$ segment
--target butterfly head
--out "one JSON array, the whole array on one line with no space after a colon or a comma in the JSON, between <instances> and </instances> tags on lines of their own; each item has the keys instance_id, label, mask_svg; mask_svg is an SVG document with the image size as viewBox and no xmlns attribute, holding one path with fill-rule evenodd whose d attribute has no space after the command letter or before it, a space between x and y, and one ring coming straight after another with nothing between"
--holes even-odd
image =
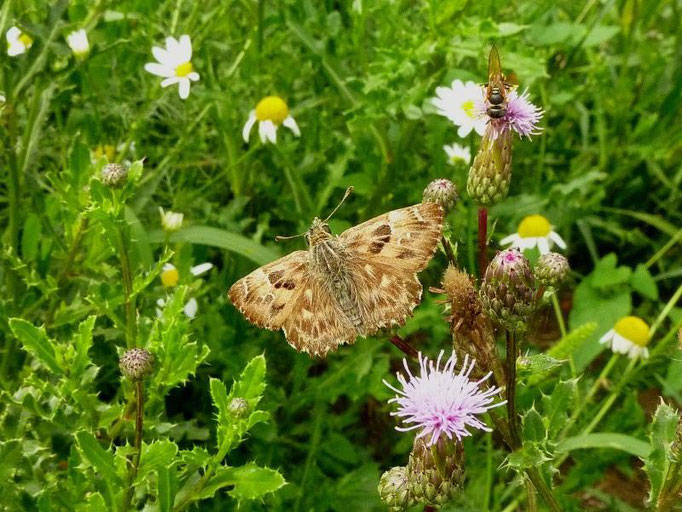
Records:
<instances>
[{"instance_id":1,"label":"butterfly head","mask_svg":"<svg viewBox=\"0 0 682 512\"><path fill-rule=\"evenodd\" d=\"M309 246L314 246L322 242L333 238L328 223L317 217L315 217L310 228L308 230L305 235Z\"/></svg>"}]
</instances>

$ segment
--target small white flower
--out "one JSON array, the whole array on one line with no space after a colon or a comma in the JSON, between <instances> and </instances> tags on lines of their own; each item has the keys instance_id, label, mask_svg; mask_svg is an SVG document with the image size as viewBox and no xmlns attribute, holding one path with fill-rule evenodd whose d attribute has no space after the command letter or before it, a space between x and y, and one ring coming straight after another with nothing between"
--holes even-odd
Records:
<instances>
[{"instance_id":1,"label":"small white flower","mask_svg":"<svg viewBox=\"0 0 682 512\"><path fill-rule=\"evenodd\" d=\"M22 32L18 27L12 26L6 33L6 39L8 47L7 52L8 56L17 56L26 52L33 44L33 39L27 34Z\"/></svg>"},{"instance_id":2,"label":"small white flower","mask_svg":"<svg viewBox=\"0 0 682 512\"><path fill-rule=\"evenodd\" d=\"M0 93L0 104L4 104L6 102L6 98L4 94Z\"/></svg>"},{"instance_id":3,"label":"small white flower","mask_svg":"<svg viewBox=\"0 0 682 512\"><path fill-rule=\"evenodd\" d=\"M191 61L192 53L192 49L191 40L189 35L182 35L178 41L173 37L166 37L166 49L156 46L152 47L152 53L158 62L145 64L145 70L153 74L165 78L161 83L161 87L167 87L177 83L179 86L179 95L181 99L185 99L189 96L190 88L190 82L199 80L199 74L194 71Z\"/></svg>"},{"instance_id":4,"label":"small white flower","mask_svg":"<svg viewBox=\"0 0 682 512\"><path fill-rule=\"evenodd\" d=\"M186 316L191 319L194 319L198 310L198 304L195 298L190 298L188 302L184 306L183 310Z\"/></svg>"},{"instance_id":5,"label":"small white flower","mask_svg":"<svg viewBox=\"0 0 682 512\"><path fill-rule=\"evenodd\" d=\"M71 49L74 54L78 58L82 58L87 55L90 50L90 45L88 40L87 33L85 29L81 29L70 33L67 35L66 40L68 45Z\"/></svg>"},{"instance_id":6,"label":"small white flower","mask_svg":"<svg viewBox=\"0 0 682 512\"><path fill-rule=\"evenodd\" d=\"M448 156L448 162L454 165L458 161L462 161L467 164L471 161L471 153L469 147L464 147L456 143L451 144L453 145L444 145L443 148Z\"/></svg>"},{"instance_id":7,"label":"small white flower","mask_svg":"<svg viewBox=\"0 0 682 512\"><path fill-rule=\"evenodd\" d=\"M190 271L194 276L198 276L208 271L213 268L213 264L208 262L206 262L195 266L191 267Z\"/></svg>"},{"instance_id":8,"label":"small white flower","mask_svg":"<svg viewBox=\"0 0 682 512\"><path fill-rule=\"evenodd\" d=\"M282 98L275 96L269 96L262 99L250 113L242 133L244 141L248 143L251 129L258 120L259 124L259 134L260 138L263 143L269 142L276 143L277 128L282 124L292 131L296 137L300 136L300 130L295 120L289 113L288 106Z\"/></svg>"},{"instance_id":9,"label":"small white flower","mask_svg":"<svg viewBox=\"0 0 682 512\"><path fill-rule=\"evenodd\" d=\"M160 206L159 209L161 219L161 223L164 230L171 232L177 231L182 227L184 216L182 213L174 212L170 210L165 212Z\"/></svg>"},{"instance_id":10,"label":"small white flower","mask_svg":"<svg viewBox=\"0 0 682 512\"><path fill-rule=\"evenodd\" d=\"M523 250L533 248L537 246L541 254L546 254L550 252L550 248L553 242L562 249L566 249L566 245L564 241L556 232L552 231L552 227L550 223L544 216L535 214L525 217L519 225L517 232L502 239L500 243L503 245L511 244L511 247Z\"/></svg>"},{"instance_id":11,"label":"small white flower","mask_svg":"<svg viewBox=\"0 0 682 512\"><path fill-rule=\"evenodd\" d=\"M459 127L458 132L458 137L465 137L474 129L481 137L485 132L487 121L485 114L485 105L484 90L480 85L470 81L464 83L460 80L454 80L451 87L438 87L436 91L437 97L431 100L432 104L438 109L438 114L446 117Z\"/></svg>"},{"instance_id":12,"label":"small white flower","mask_svg":"<svg viewBox=\"0 0 682 512\"><path fill-rule=\"evenodd\" d=\"M650 328L641 318L633 316L627 316L618 320L613 328L606 333L600 340L600 344L605 344L611 348L616 353L627 354L629 358L634 359L641 357L645 359L649 357L649 352L647 346L650 340Z\"/></svg>"}]
</instances>

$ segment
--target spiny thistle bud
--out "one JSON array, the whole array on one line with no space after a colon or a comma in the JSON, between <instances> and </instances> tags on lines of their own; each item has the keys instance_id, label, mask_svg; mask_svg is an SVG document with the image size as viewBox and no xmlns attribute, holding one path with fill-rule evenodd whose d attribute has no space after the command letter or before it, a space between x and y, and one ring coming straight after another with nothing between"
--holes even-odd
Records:
<instances>
[{"instance_id":1,"label":"spiny thistle bud","mask_svg":"<svg viewBox=\"0 0 682 512\"><path fill-rule=\"evenodd\" d=\"M467 183L467 192L475 203L481 207L488 207L497 203L506 197L511 179L512 143L512 131L507 129L494 138L494 132L489 126L484 135L479 150L469 171Z\"/></svg>"},{"instance_id":2,"label":"spiny thistle bud","mask_svg":"<svg viewBox=\"0 0 682 512\"><path fill-rule=\"evenodd\" d=\"M453 320L472 328L476 319L481 312L481 303L471 278L466 272L460 270L453 265L449 265L443 276L443 289L447 295L451 305Z\"/></svg>"},{"instance_id":3,"label":"spiny thistle bud","mask_svg":"<svg viewBox=\"0 0 682 512\"><path fill-rule=\"evenodd\" d=\"M248 401L243 398L237 397L231 400L228 407L229 410L232 415L237 418L242 418L246 417L249 411L249 406Z\"/></svg>"},{"instance_id":4,"label":"spiny thistle bud","mask_svg":"<svg viewBox=\"0 0 682 512\"><path fill-rule=\"evenodd\" d=\"M438 179L430 182L423 192L423 202L431 202L440 204L447 214L455 205L459 198L459 195L455 184L446 179Z\"/></svg>"},{"instance_id":5,"label":"spiny thistle bud","mask_svg":"<svg viewBox=\"0 0 682 512\"><path fill-rule=\"evenodd\" d=\"M480 295L485 311L491 319L499 323L510 331L523 331L534 308L534 281L529 262L521 252L515 249L508 249L498 253L486 269L485 276L481 285Z\"/></svg>"},{"instance_id":6,"label":"spiny thistle bud","mask_svg":"<svg viewBox=\"0 0 682 512\"><path fill-rule=\"evenodd\" d=\"M560 254L551 252L541 256L538 260L533 270L534 275L539 284L556 288L562 284L568 278L570 271L570 267L567 258Z\"/></svg>"},{"instance_id":7,"label":"spiny thistle bud","mask_svg":"<svg viewBox=\"0 0 682 512\"><path fill-rule=\"evenodd\" d=\"M409 459L407 470L410 492L415 500L430 506L439 507L452 500L457 496L465 477L464 454L461 443L442 436L434 445L429 446L425 438L416 438Z\"/></svg>"},{"instance_id":8,"label":"spiny thistle bud","mask_svg":"<svg viewBox=\"0 0 682 512\"><path fill-rule=\"evenodd\" d=\"M414 504L414 500L410 494L407 473L407 469L404 465L399 467L394 467L382 474L378 488L378 491L381 499L391 512L398 512L406 509Z\"/></svg>"},{"instance_id":9,"label":"spiny thistle bud","mask_svg":"<svg viewBox=\"0 0 682 512\"><path fill-rule=\"evenodd\" d=\"M154 357L151 353L144 349L135 348L126 351L121 357L119 361L119 366L121 371L124 376L134 381L140 380L151 373L153 368Z\"/></svg>"},{"instance_id":10,"label":"spiny thistle bud","mask_svg":"<svg viewBox=\"0 0 682 512\"><path fill-rule=\"evenodd\" d=\"M109 163L102 168L101 175L101 180L106 186L115 188L122 186L126 182L128 173L127 168L120 164L114 163Z\"/></svg>"}]
</instances>

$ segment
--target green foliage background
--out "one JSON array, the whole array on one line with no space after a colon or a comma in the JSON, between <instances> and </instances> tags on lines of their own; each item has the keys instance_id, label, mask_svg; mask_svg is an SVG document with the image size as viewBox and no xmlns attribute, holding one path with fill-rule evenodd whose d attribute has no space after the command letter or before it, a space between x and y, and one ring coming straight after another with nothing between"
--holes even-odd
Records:
<instances>
[{"instance_id":1,"label":"green foliage background","mask_svg":"<svg viewBox=\"0 0 682 512\"><path fill-rule=\"evenodd\" d=\"M583 376L570 393L585 393L608 358L597 341L622 316L634 313L656 326L651 360L636 371L600 429L646 440L651 414L641 396L651 392L679 402L682 391L682 353L673 345L682 310L665 306L679 285L682 274L682 137L682 28L678 1L498 2L490 0L218 1L146 0L57 2L6 0L0 10L2 32L15 23L35 38L34 46L20 58L0 57L5 104L0 105L3 246L1 315L3 347L1 415L4 441L0 485L10 510L50 510L49 492L64 473L88 468L87 449L123 415L128 388L121 383L116 360L127 341L117 317L122 315L123 292L113 219L129 233L132 272L138 285L138 335L161 349L175 348L162 364L169 370L152 383L148 443L174 443L156 449L182 453L201 467L226 427L214 405L219 380L229 387L251 360L264 353L267 363L266 387L259 408L269 412L228 456L229 466L276 468L288 482L278 492L241 504L241 510L380 510L376 488L381 471L406 462L413 436L395 432L383 380L399 367L401 354L383 338L361 340L319 361L293 351L280 334L251 327L226 299L228 286L255 267L302 246L301 239L274 244L274 236L303 232L315 215L326 215L350 184L356 191L330 222L335 233L387 210L419 202L423 188L434 178L447 177L457 183L464 197L448 218L461 265L473 271L476 213L465 192L466 168L450 165L441 146L457 141L456 129L429 104L436 87L458 79L485 82L488 48L496 43L504 66L545 110L542 135L515 143L512 187L507 199L491 210L493 248L527 214L543 213L567 242L575 280L562 297L574 337L563 342ZM645 486L639 467L627 451L601 448L571 452L573 465L562 469L559 490L565 510L576 510L592 499L612 510L641 509L644 505L603 483L614 470L631 486ZM453 510L503 510L519 493L511 470L500 467L505 456L494 435L477 435L465 441L470 479ZM194 68L201 76L185 102L143 69L154 45L184 33L192 35ZM259 99L272 93L284 97L302 130L300 139L281 129L276 146L242 142L241 127ZM116 146L115 161L145 159L141 178L124 193L127 206L88 185L102 163L91 163L91 151L102 145ZM424 302L400 333L420 350L433 355L449 345L448 329L434 295L426 292ZM158 279L159 263L170 259L180 270L181 282L162 320L154 320L157 299L166 295ZM572 376L565 364L561 373L527 386L520 397L525 410ZM559 338L550 313L538 318L534 336L522 351L539 352ZM65 33L86 26L93 49L86 60L75 62L64 40ZM185 229L167 238L160 229L158 206L185 213ZM222 490L200 505L201 510L231 510L238 503ZM447 259L440 253L422 277L425 288L438 284ZM45 329L25 345L11 316ZM68 395L87 385L80 407L92 414L71 414ZM180 313L185 299L196 297L200 312L191 323ZM216 266L206 277L192 278L188 268L207 260ZM74 363L78 379L53 378ZM125 464L125 449L107 468ZM476 151L478 139L460 141ZM130 438L129 420L118 434ZM10 194L17 193L13 218Z\"/></svg>"}]
</instances>

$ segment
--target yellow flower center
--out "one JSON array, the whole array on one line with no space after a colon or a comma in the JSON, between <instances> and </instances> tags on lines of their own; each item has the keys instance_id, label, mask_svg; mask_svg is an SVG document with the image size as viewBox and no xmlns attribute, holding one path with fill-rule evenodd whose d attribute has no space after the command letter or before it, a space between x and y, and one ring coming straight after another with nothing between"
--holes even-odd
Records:
<instances>
[{"instance_id":1,"label":"yellow flower center","mask_svg":"<svg viewBox=\"0 0 682 512\"><path fill-rule=\"evenodd\" d=\"M617 321L614 327L615 332L633 343L641 347L645 347L649 342L649 326L641 318L634 316L626 316Z\"/></svg>"},{"instance_id":2,"label":"yellow flower center","mask_svg":"<svg viewBox=\"0 0 682 512\"><path fill-rule=\"evenodd\" d=\"M269 96L262 99L256 106L256 118L260 121L271 120L275 125L279 125L288 117L288 109L287 105L282 98L275 96Z\"/></svg>"},{"instance_id":3,"label":"yellow flower center","mask_svg":"<svg viewBox=\"0 0 682 512\"><path fill-rule=\"evenodd\" d=\"M184 77L186 76L193 71L193 68L191 62L187 62L177 66L175 69L175 73L177 77Z\"/></svg>"},{"instance_id":4,"label":"yellow flower center","mask_svg":"<svg viewBox=\"0 0 682 512\"><path fill-rule=\"evenodd\" d=\"M548 220L544 216L535 214L537 215L531 215L524 218L519 225L518 230L518 235L523 238L538 237L545 237L549 235L551 231L551 226Z\"/></svg>"},{"instance_id":5,"label":"yellow flower center","mask_svg":"<svg viewBox=\"0 0 682 512\"><path fill-rule=\"evenodd\" d=\"M164 287L173 287L177 285L179 281L179 273L177 268L169 268L161 273L161 280Z\"/></svg>"},{"instance_id":6,"label":"yellow flower center","mask_svg":"<svg viewBox=\"0 0 682 512\"><path fill-rule=\"evenodd\" d=\"M468 117L473 118L475 117L474 112L474 104L473 100L469 100L461 104L462 109Z\"/></svg>"},{"instance_id":7,"label":"yellow flower center","mask_svg":"<svg viewBox=\"0 0 682 512\"><path fill-rule=\"evenodd\" d=\"M22 32L18 38L18 40L27 48L28 48L32 45L33 39L28 35Z\"/></svg>"}]
</instances>

